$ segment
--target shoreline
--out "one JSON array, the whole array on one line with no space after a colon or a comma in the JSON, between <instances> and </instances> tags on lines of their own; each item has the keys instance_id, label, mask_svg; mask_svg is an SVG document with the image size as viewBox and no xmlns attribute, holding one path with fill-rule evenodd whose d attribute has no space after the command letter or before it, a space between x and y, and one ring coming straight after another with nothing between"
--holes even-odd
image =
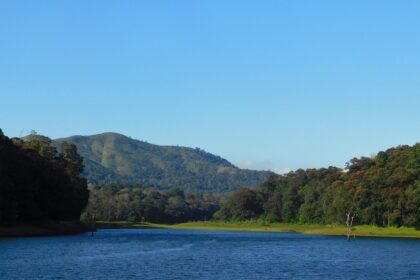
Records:
<instances>
[{"instance_id":1,"label":"shoreline","mask_svg":"<svg viewBox=\"0 0 420 280\"><path fill-rule=\"evenodd\" d=\"M320 225L290 224L281 224L279 223L267 224L255 222L245 222L241 223L231 222L211 222L190 222L170 225L147 223L110 222L97 222L97 229L113 229L117 228L138 229L161 229L208 230L233 231L275 232L297 233L317 235L338 236L346 236L346 226ZM402 227L398 228L394 227L381 227L365 225L354 226L352 233L354 233L355 237L372 237L395 238L409 238L420 239L420 231L413 228Z\"/></svg>"},{"instance_id":2,"label":"shoreline","mask_svg":"<svg viewBox=\"0 0 420 280\"><path fill-rule=\"evenodd\" d=\"M214 221L200 222L189 222L169 225L167 224L142 223L132 223L123 221L109 222L100 221L96 223L96 229L168 229L191 230L233 231L273 232L296 233L331 236L346 236L346 227L341 225L317 225L295 224L286 224L276 223L268 224L260 222L218 222ZM75 235L91 231L90 227L81 222L54 222L48 221L43 223L0 225L0 238L35 237ZM357 237L405 238L420 239L420 231L413 228L402 227L398 228L394 227L381 227L365 225L360 225L353 227L352 233Z\"/></svg>"},{"instance_id":3,"label":"shoreline","mask_svg":"<svg viewBox=\"0 0 420 280\"><path fill-rule=\"evenodd\" d=\"M19 223L4 225L0 225L0 238L6 238L29 237L43 237L54 236L75 235L91 231L86 224L78 221L73 222L55 221L46 221L38 223Z\"/></svg>"}]
</instances>

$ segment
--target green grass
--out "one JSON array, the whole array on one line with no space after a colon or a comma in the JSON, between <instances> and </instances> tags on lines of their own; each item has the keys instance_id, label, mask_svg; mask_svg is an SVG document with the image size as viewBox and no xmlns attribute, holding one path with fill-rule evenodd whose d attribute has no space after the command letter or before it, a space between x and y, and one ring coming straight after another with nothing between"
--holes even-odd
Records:
<instances>
[{"instance_id":1,"label":"green grass","mask_svg":"<svg viewBox=\"0 0 420 280\"><path fill-rule=\"evenodd\" d=\"M192 222L170 225L147 223L111 222L97 222L96 229L115 228L155 229L179 229L202 230L242 231L275 232L294 232L306 234L327 235L331 235L344 236L346 232L345 226L335 225L317 225L295 224L265 223L253 221L245 222L225 222L210 221L206 222ZM49 223L44 225L26 224L21 224L9 226L0 226L0 237L38 236L44 236L68 234L76 234L87 230L87 227L79 223ZM353 232L356 237L364 236L377 237L419 238L420 238L420 231L413 228L402 227L398 228L394 227L380 227L364 225L355 226Z\"/></svg>"},{"instance_id":2,"label":"green grass","mask_svg":"<svg viewBox=\"0 0 420 280\"><path fill-rule=\"evenodd\" d=\"M306 234L327 235L345 236L347 227L339 225L317 225L295 224L281 224L277 223L269 224L258 222L223 222L209 221L207 222L191 222L172 225L167 225L147 223L108 222L98 222L98 228L153 228L206 230L243 231L276 232L294 232ZM357 238L359 236L382 237L415 238L420 238L420 231L413 228L402 227L398 228L394 227L388 227L384 228L380 227L366 225L354 226L353 232Z\"/></svg>"},{"instance_id":3,"label":"green grass","mask_svg":"<svg viewBox=\"0 0 420 280\"><path fill-rule=\"evenodd\" d=\"M99 229L106 229L113 228L111 229L120 228L124 228L145 229L157 229L168 228L172 228L172 226L168 225L161 224L145 223L134 223L123 221L107 222L103 221L99 221L97 222L96 223L96 228Z\"/></svg>"}]
</instances>

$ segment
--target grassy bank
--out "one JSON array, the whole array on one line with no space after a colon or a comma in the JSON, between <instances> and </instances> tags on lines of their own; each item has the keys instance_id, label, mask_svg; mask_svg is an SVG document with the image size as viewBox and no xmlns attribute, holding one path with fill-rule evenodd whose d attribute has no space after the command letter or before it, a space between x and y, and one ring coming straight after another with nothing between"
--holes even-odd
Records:
<instances>
[{"instance_id":1,"label":"grassy bank","mask_svg":"<svg viewBox=\"0 0 420 280\"><path fill-rule=\"evenodd\" d=\"M172 225L159 224L147 223L132 223L124 221L109 222L99 221L97 222L96 223L96 229L117 229L121 228L142 229L163 229L174 228L174 226Z\"/></svg>"},{"instance_id":2,"label":"grassy bank","mask_svg":"<svg viewBox=\"0 0 420 280\"><path fill-rule=\"evenodd\" d=\"M307 234L330 235L344 236L346 232L346 228L343 226L319 225L287 224L267 224L256 222L231 223L229 222L216 222L210 221L208 222L193 222L171 225L166 225L146 223L109 222L98 222L98 228L150 228L183 229L206 230L249 231L272 232L295 232ZM353 232L356 236L385 237L412 238L420 238L420 231L413 228L402 227L398 228L391 227L383 228L374 226L363 225L359 226L355 226Z\"/></svg>"},{"instance_id":3,"label":"grassy bank","mask_svg":"<svg viewBox=\"0 0 420 280\"><path fill-rule=\"evenodd\" d=\"M28 224L30 223L17 223L5 225L0 225L0 238L9 237L24 237L45 236L64 235L79 234L84 232L89 231L89 227L82 223L78 222L56 222L49 221L45 222Z\"/></svg>"},{"instance_id":4,"label":"grassy bank","mask_svg":"<svg viewBox=\"0 0 420 280\"><path fill-rule=\"evenodd\" d=\"M346 233L346 227L338 225L334 226L330 225L317 225L295 224L266 224L254 222L240 223L214 222L192 222L188 223L184 223L173 226L174 228L191 229L223 230L259 231L274 232L295 232L307 234L330 235L340 235L344 236ZM413 228L402 227L398 228L394 227L385 227L387 228L365 225L362 225L353 227L353 233L357 236L386 237L416 238L420 238L420 231Z\"/></svg>"},{"instance_id":5,"label":"grassy bank","mask_svg":"<svg viewBox=\"0 0 420 280\"><path fill-rule=\"evenodd\" d=\"M170 225L147 223L111 222L97 222L96 229L119 228L152 229L179 229L202 230L242 231L275 232L294 232L308 234L345 236L346 228L343 226L319 225L289 224L281 224L275 223L271 224L267 224L259 222L221 222L210 221L206 222L192 222ZM26 224L0 225L0 237L48 236L59 235L79 234L90 230L90 228L79 222L47 222L40 224ZM413 228L402 227L398 228L391 227L383 228L374 226L363 225L359 226L355 226L353 231L355 236L380 237L420 238L420 231Z\"/></svg>"}]
</instances>

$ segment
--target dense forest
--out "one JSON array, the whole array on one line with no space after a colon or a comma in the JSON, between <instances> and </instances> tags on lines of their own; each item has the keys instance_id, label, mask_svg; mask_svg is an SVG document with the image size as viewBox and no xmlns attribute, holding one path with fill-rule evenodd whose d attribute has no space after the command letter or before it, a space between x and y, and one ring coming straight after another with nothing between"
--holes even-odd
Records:
<instances>
[{"instance_id":1,"label":"dense forest","mask_svg":"<svg viewBox=\"0 0 420 280\"><path fill-rule=\"evenodd\" d=\"M111 184L128 185L139 184L161 190L168 190L172 188L179 188L189 192L229 193L239 186L257 187L269 177L270 172L264 171L247 170L238 168L225 159L207 152L201 149L176 146L166 146L156 145L141 141L116 133L103 133L98 135L86 136L74 136L55 140L54 144L59 148L63 140L76 145L80 154L84 159L85 168L83 175L91 184L100 185L107 185Z\"/></svg>"},{"instance_id":2,"label":"dense forest","mask_svg":"<svg viewBox=\"0 0 420 280\"><path fill-rule=\"evenodd\" d=\"M0 223L57 220L65 221L78 220L83 210L83 218L87 220L119 221L124 220L134 222L145 221L159 223L176 223L188 221L214 219L228 221L260 220L273 222L331 224L343 224L347 214L355 215L355 223L383 226L411 226L420 227L420 143L413 146L400 146L383 151L372 157L355 158L349 161L345 169L333 167L316 169L297 170L284 175L273 174L257 188L243 187L237 189L227 197L222 197L223 193L189 191L179 188L169 188L161 190L140 184L132 185L109 184L102 186L90 185L88 191L86 179L81 176L84 166L83 158L79 154L75 144L60 140L59 147L48 138L35 134L22 138L9 139L0 131ZM214 161L224 161L215 157Z\"/></svg>"},{"instance_id":3,"label":"dense forest","mask_svg":"<svg viewBox=\"0 0 420 280\"><path fill-rule=\"evenodd\" d=\"M210 219L219 208L220 201L220 197L203 193L185 193L182 189L175 188L165 191L160 191L155 189L138 186L129 186L110 185L100 187L90 186L90 197L88 206L82 217L83 220L87 220L96 219L102 221L122 221L137 222L146 221L156 223L176 223L189 221Z\"/></svg>"},{"instance_id":4,"label":"dense forest","mask_svg":"<svg viewBox=\"0 0 420 280\"><path fill-rule=\"evenodd\" d=\"M68 221L79 220L81 212L87 204L89 195L86 180L79 176L83 169L83 161L77 152L77 146L63 141L59 154L49 138L34 134L24 138L8 139L0 129L0 224L21 222L54 221Z\"/></svg>"},{"instance_id":5,"label":"dense forest","mask_svg":"<svg viewBox=\"0 0 420 280\"><path fill-rule=\"evenodd\" d=\"M355 221L359 224L368 224L382 226L420 226L420 143L413 146L401 146L380 152L375 157L369 158L365 157L355 158L348 162L345 170L333 167L317 169L299 170L280 176L272 176L256 190L245 188L238 189L224 202L220 210L215 215L215 219L226 220L238 220L261 219L273 222L330 224L345 222L347 213L355 214Z\"/></svg>"}]
</instances>

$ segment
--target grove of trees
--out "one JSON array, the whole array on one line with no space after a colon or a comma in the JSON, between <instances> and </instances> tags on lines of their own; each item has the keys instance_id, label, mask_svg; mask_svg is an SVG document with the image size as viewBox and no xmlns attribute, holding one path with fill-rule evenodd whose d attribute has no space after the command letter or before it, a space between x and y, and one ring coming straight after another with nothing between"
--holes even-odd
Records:
<instances>
[{"instance_id":1,"label":"grove of trees","mask_svg":"<svg viewBox=\"0 0 420 280\"><path fill-rule=\"evenodd\" d=\"M345 170L334 167L304 170L300 169L282 176L272 176L256 190L245 188L238 189L224 202L220 210L215 214L215 218L221 220L238 220L261 219L273 222L302 223L332 224L337 223L344 224L346 220L346 213L355 213L355 223L383 226L411 226L420 227L420 143L413 146L401 146L378 153L375 157L369 158L365 157L352 159Z\"/></svg>"},{"instance_id":2,"label":"grove of trees","mask_svg":"<svg viewBox=\"0 0 420 280\"><path fill-rule=\"evenodd\" d=\"M110 185L100 187L90 186L90 197L88 207L83 215L83 219L88 220L94 219L102 221L120 221L139 222L144 221L156 223L176 223L189 221L210 219L219 208L219 197L203 193L185 193L183 190L176 188L171 189L165 192L150 188L145 188L141 186L129 186Z\"/></svg>"},{"instance_id":3,"label":"grove of trees","mask_svg":"<svg viewBox=\"0 0 420 280\"><path fill-rule=\"evenodd\" d=\"M70 221L79 220L80 214L87 204L89 193L85 179L79 176L83 169L83 160L77 152L76 146L63 141L60 154L56 149L49 138L34 134L24 138L9 139L0 131L0 224L20 222L32 222L49 220L60 221Z\"/></svg>"}]
</instances>

